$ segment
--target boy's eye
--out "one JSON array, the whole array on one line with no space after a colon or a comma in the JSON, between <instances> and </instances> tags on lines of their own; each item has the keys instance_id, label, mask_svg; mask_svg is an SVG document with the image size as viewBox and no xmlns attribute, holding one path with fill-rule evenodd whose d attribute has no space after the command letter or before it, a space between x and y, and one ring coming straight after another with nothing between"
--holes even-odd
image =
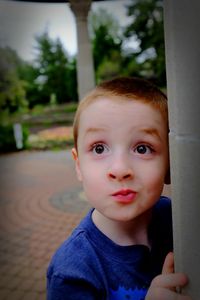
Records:
<instances>
[{"instance_id":1,"label":"boy's eye","mask_svg":"<svg viewBox=\"0 0 200 300\"><path fill-rule=\"evenodd\" d=\"M135 152L139 153L140 154L149 154L153 152L151 151L153 151L151 147L146 145L138 145L135 150Z\"/></svg>"},{"instance_id":2,"label":"boy's eye","mask_svg":"<svg viewBox=\"0 0 200 300\"><path fill-rule=\"evenodd\" d=\"M101 144L96 144L92 147L92 151L96 154L101 154L107 151L108 151L108 147L105 146L107 145Z\"/></svg>"}]
</instances>

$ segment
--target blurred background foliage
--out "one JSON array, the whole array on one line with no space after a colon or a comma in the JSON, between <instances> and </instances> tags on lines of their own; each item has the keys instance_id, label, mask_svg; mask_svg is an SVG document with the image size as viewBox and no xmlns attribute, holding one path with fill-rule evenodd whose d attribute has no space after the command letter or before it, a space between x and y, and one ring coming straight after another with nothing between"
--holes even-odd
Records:
<instances>
[{"instance_id":1,"label":"blurred background foliage","mask_svg":"<svg viewBox=\"0 0 200 300\"><path fill-rule=\"evenodd\" d=\"M65 50L59 39L54 40L50 38L47 30L44 33L36 37L36 53L35 60L31 62L24 61L14 50L8 47L4 48L0 48L0 112L1 122L0 133L2 141L0 147L2 151L2 144L6 143L8 133L4 134L6 126L11 127L14 123L19 122L26 127L26 137L27 131L34 132L38 129L51 127L52 124L56 125L61 125L72 124L73 117L78 101L76 71L76 56L72 57ZM91 12L89 16L89 32L91 40L93 54L96 83L118 76L124 75L129 76L141 76L152 81L161 88L165 89L166 85L165 60L164 35L163 22L163 0L133 0L126 7L127 15L130 21L126 27L122 28L119 23L114 14L109 14L105 9L100 9L96 12ZM27 147L28 143L23 143Z\"/></svg>"}]
</instances>

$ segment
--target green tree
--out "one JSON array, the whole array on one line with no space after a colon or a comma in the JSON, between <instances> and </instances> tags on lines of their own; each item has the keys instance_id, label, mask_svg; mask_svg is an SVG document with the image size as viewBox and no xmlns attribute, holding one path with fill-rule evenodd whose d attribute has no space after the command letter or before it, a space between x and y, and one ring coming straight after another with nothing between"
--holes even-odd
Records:
<instances>
[{"instance_id":1,"label":"green tree","mask_svg":"<svg viewBox=\"0 0 200 300\"><path fill-rule=\"evenodd\" d=\"M132 18L132 22L128 25L125 31L125 36L129 38L134 37L138 41L139 47L135 54L137 56L137 60L140 64L141 70L140 74L149 78L156 81L161 87L166 85L165 57L164 35L163 18L163 0L133 0L132 3L127 6L127 15Z\"/></svg>"},{"instance_id":2,"label":"green tree","mask_svg":"<svg viewBox=\"0 0 200 300\"><path fill-rule=\"evenodd\" d=\"M49 38L47 31L41 35L36 38L37 46L37 51L36 66L38 70L38 75L35 81L38 86L40 93L40 102L44 104L49 102L52 96L55 95L57 103L64 103L77 100L76 81L76 65L74 59L70 59L68 55L64 50L62 45L59 39L55 41Z\"/></svg>"},{"instance_id":3,"label":"green tree","mask_svg":"<svg viewBox=\"0 0 200 300\"><path fill-rule=\"evenodd\" d=\"M0 48L0 110L7 111L11 113L16 111L22 108L27 106L26 98L25 85L25 81L21 80L18 74L18 70L19 66L23 63L15 51L8 47Z\"/></svg>"},{"instance_id":4,"label":"green tree","mask_svg":"<svg viewBox=\"0 0 200 300\"><path fill-rule=\"evenodd\" d=\"M38 83L37 84L37 79L40 74L39 71L40 70L31 63L27 62L23 64L18 68L18 73L20 78L24 81L25 85L26 97L28 105L29 108L33 108L36 104L40 103L41 99L41 96Z\"/></svg>"},{"instance_id":5,"label":"green tree","mask_svg":"<svg viewBox=\"0 0 200 300\"><path fill-rule=\"evenodd\" d=\"M92 43L93 54L94 60L94 65L96 74L96 78L97 82L114 77L120 74L121 70L122 56L121 57L122 36L122 32L120 32L120 26L118 20L114 18L114 16L110 14L104 9L100 9L96 12L93 12L90 16L89 23L89 27Z\"/></svg>"}]
</instances>

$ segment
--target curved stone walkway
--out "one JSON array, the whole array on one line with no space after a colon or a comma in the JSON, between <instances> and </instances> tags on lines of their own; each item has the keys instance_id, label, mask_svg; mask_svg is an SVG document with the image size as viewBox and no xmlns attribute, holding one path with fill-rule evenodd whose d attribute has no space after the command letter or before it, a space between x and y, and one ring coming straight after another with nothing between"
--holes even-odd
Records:
<instances>
[{"instance_id":1,"label":"curved stone walkway","mask_svg":"<svg viewBox=\"0 0 200 300\"><path fill-rule=\"evenodd\" d=\"M1 215L0 222L0 300L41 300L46 299L45 291L46 287L46 270L51 257L54 252L61 242L65 239L87 211L89 207L84 197L81 187L76 178L70 151L50 152L52 151L38 152L25 152L3 155L0 156L0 211Z\"/></svg>"}]
</instances>

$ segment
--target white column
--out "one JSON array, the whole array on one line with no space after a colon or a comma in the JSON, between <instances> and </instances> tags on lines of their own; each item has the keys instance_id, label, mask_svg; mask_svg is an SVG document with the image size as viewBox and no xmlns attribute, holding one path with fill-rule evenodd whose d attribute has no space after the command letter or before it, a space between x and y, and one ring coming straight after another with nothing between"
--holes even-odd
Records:
<instances>
[{"instance_id":1,"label":"white column","mask_svg":"<svg viewBox=\"0 0 200 300\"><path fill-rule=\"evenodd\" d=\"M175 266L176 271L186 272L189 276L191 282L186 290L191 294L193 300L200 300L200 0L164 0L164 7L165 43L166 47L167 77L170 121L170 151L171 161L172 195L173 220L174 236Z\"/></svg>"},{"instance_id":2,"label":"white column","mask_svg":"<svg viewBox=\"0 0 200 300\"><path fill-rule=\"evenodd\" d=\"M86 93L94 87L95 83L93 60L91 45L88 34L88 26L87 19L91 4L91 0L70 0L70 6L75 16L77 29L78 50L77 61L78 90L79 98L81 100Z\"/></svg>"}]
</instances>

